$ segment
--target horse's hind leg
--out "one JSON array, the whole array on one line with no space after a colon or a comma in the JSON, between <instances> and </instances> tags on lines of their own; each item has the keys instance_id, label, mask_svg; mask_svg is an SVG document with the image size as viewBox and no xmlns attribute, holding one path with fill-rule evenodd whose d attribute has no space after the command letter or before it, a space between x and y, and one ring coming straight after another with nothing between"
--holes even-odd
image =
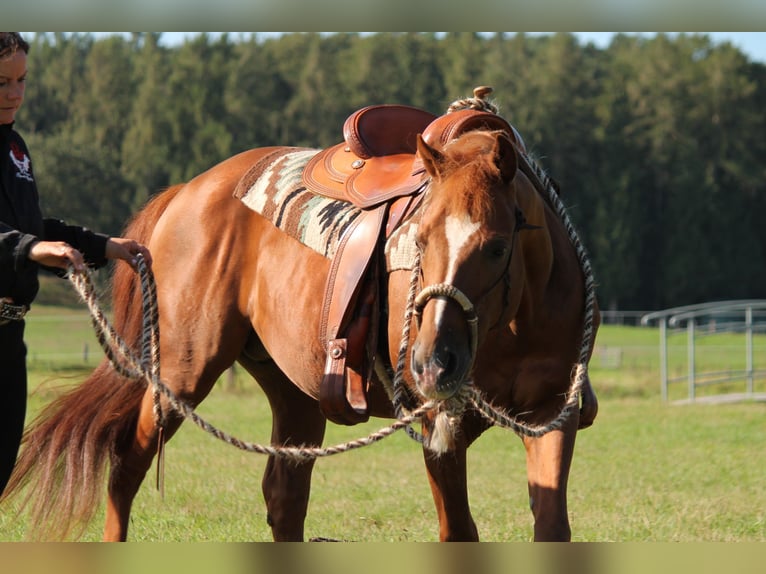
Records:
<instances>
[{"instance_id":1,"label":"horse's hind leg","mask_svg":"<svg viewBox=\"0 0 766 574\"><path fill-rule=\"evenodd\" d=\"M155 420L153 392L149 388L144 394L134 427L127 428L122 440L118 442L112 455L112 466L109 478L106 517L103 539L107 541L122 541L126 539L132 503L157 451L159 431ZM193 407L199 405L209 393L220 376L234 361L238 349L242 348L247 332L245 327L232 321L223 321L217 328L228 330L228 338L210 328L199 330L215 341L222 341L219 348L189 340L182 342L182 333L175 332L176 337L168 337L176 344L166 346L167 351L163 355L162 378L178 399ZM178 429L183 419L182 414L173 411L164 396L162 401L164 440L168 441Z\"/></svg>"},{"instance_id":2,"label":"horse's hind leg","mask_svg":"<svg viewBox=\"0 0 766 574\"><path fill-rule=\"evenodd\" d=\"M152 393L147 391L143 398L135 428L135 435L122 446L117 446L118 451L112 455L112 467L109 477L105 524L103 534L103 541L125 541L127 537L129 519L133 501L141 485L157 451L158 441L158 432L155 421ZM181 421L176 417L168 417L165 427L167 441L178 428Z\"/></svg>"},{"instance_id":3,"label":"horse's hind leg","mask_svg":"<svg viewBox=\"0 0 766 574\"><path fill-rule=\"evenodd\" d=\"M304 393L289 380L273 361L257 362L242 356L239 362L254 376L268 397L273 415L271 444L287 446L320 446L324 437L326 421L320 410L317 402ZM281 457L270 456L262 479L262 488L267 510L267 522L271 526L274 541L304 541L304 524L308 506L314 459L299 462Z\"/></svg>"},{"instance_id":4,"label":"horse's hind leg","mask_svg":"<svg viewBox=\"0 0 766 574\"><path fill-rule=\"evenodd\" d=\"M570 541L571 535L567 507L567 482L573 454L579 417L576 412L565 422L561 430L552 431L538 438L523 438L526 450L528 485L531 509L534 517L534 541Z\"/></svg>"}]
</instances>

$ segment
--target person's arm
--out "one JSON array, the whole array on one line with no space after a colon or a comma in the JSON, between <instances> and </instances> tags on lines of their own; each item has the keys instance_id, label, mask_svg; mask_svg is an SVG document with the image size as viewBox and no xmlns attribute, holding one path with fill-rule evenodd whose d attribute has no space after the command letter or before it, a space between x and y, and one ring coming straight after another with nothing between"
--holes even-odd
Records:
<instances>
[{"instance_id":1,"label":"person's arm","mask_svg":"<svg viewBox=\"0 0 766 574\"><path fill-rule=\"evenodd\" d=\"M61 220L50 218L43 219L44 227L44 235L43 239L47 242L62 242L76 249L81 253L86 264L93 268L100 268L107 264L106 247L109 237L104 234L94 232L85 227L70 225ZM56 257L56 249L47 254ZM72 261L78 271L79 265ZM52 265L57 268L61 265ZM59 246L58 252L62 251Z\"/></svg>"},{"instance_id":2,"label":"person's arm","mask_svg":"<svg viewBox=\"0 0 766 574\"><path fill-rule=\"evenodd\" d=\"M97 268L102 267L109 260L122 259L136 269L136 255L142 254L147 264L151 265L151 255L147 248L135 240L121 237L110 237L104 234L94 232L84 227L70 226L59 220L45 218L46 239L55 237L58 241L41 241L33 245L29 252L29 257L44 266L65 269L71 264L76 271L82 271L85 265Z\"/></svg>"},{"instance_id":3,"label":"person's arm","mask_svg":"<svg viewBox=\"0 0 766 574\"><path fill-rule=\"evenodd\" d=\"M8 225L0 221L0 267L11 268L17 270L22 269L29 264L29 252L33 244L38 241L37 237L33 235L23 233Z\"/></svg>"}]
</instances>

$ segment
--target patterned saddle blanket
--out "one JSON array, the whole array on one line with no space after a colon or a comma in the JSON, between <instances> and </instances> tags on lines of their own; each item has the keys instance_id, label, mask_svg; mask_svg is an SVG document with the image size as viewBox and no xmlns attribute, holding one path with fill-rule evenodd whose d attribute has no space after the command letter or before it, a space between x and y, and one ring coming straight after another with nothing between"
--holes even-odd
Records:
<instances>
[{"instance_id":1,"label":"patterned saddle blanket","mask_svg":"<svg viewBox=\"0 0 766 574\"><path fill-rule=\"evenodd\" d=\"M363 210L352 203L315 194L307 189L301 176L309 161L321 150L305 148L289 148L285 151L276 152L252 167L237 187L234 194L248 207L270 221L282 231L328 259L333 259L343 235L361 214ZM416 218L410 218L397 228L385 242L386 270L412 269L415 249L414 239L417 228Z\"/></svg>"}]
</instances>

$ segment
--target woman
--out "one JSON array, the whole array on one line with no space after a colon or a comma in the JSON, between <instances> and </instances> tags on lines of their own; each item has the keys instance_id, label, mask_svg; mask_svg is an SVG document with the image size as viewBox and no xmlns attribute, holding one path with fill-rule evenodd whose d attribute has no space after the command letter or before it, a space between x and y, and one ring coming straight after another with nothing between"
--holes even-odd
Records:
<instances>
[{"instance_id":1,"label":"woman","mask_svg":"<svg viewBox=\"0 0 766 574\"><path fill-rule=\"evenodd\" d=\"M44 219L41 214L36 184L28 150L22 138L13 128L16 114L24 100L27 57L29 45L17 32L0 32L0 410L0 495L4 490L14 466L23 431L27 396L26 347L24 343L24 316L38 291L38 271L41 266L65 271L70 265L78 272L86 266L97 268L105 265L109 259L123 259L135 268L137 255L141 253L150 264L151 260L148 249L132 239L110 237L54 219Z\"/></svg>"}]
</instances>

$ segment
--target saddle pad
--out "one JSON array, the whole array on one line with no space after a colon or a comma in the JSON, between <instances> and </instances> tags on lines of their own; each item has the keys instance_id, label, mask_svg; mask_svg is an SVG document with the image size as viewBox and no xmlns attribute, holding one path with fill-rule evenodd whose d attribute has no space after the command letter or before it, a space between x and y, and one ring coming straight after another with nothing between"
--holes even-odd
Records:
<instances>
[{"instance_id":1,"label":"saddle pad","mask_svg":"<svg viewBox=\"0 0 766 574\"><path fill-rule=\"evenodd\" d=\"M417 249L415 241L417 232L420 206L415 213L406 221L399 226L390 236L387 241L384 249L387 273L398 270L412 270L415 265L415 258Z\"/></svg>"},{"instance_id":2,"label":"saddle pad","mask_svg":"<svg viewBox=\"0 0 766 574\"><path fill-rule=\"evenodd\" d=\"M337 251L340 238L354 220L361 214L362 210L351 203L316 195L306 189L302 182L302 172L309 161L320 150L295 148L291 150L277 152L265 157L262 162L253 166L243 178L234 193L243 203L273 223L276 227L328 259L332 259ZM385 251L387 271L413 269L415 253L415 234L417 230L418 209L394 231L386 242Z\"/></svg>"},{"instance_id":3,"label":"saddle pad","mask_svg":"<svg viewBox=\"0 0 766 574\"><path fill-rule=\"evenodd\" d=\"M332 259L337 249L340 239L347 228L360 214L361 210L350 203L326 198L307 191L302 182L302 174L307 162L319 152L315 149L293 148L292 151L272 154L264 158L265 165L257 164L243 177L234 194L246 205L274 224L279 229L325 257Z\"/></svg>"}]
</instances>

